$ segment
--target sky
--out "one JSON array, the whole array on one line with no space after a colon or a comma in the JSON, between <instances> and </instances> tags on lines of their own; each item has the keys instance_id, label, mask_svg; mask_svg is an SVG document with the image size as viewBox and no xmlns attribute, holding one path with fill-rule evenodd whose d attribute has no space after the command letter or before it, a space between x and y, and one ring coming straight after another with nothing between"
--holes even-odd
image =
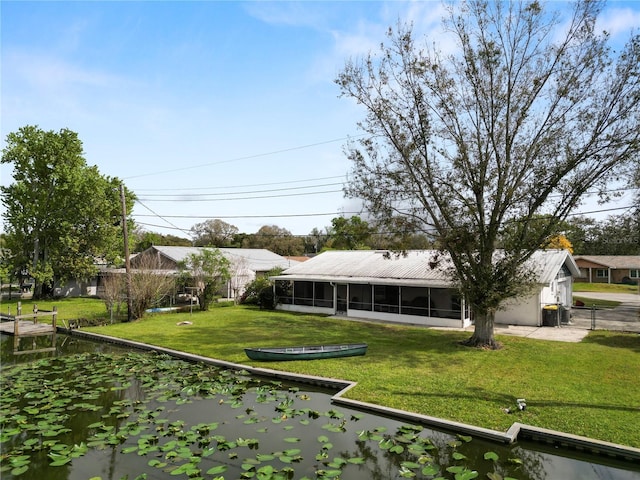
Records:
<instances>
[{"instance_id":1,"label":"sky","mask_svg":"<svg viewBox=\"0 0 640 480\"><path fill-rule=\"evenodd\" d=\"M366 113L350 99L342 98L334 81L349 59L357 58L377 49L388 28L412 20L416 30L439 42L443 7L439 1L331 1L327 2L247 1L106 1L0 1L1 34L0 145L4 149L7 134L29 124L56 131L66 128L79 133L88 165L96 165L103 175L119 178L139 197L131 217L146 230L189 238L189 230L195 224L219 217L245 233L255 233L262 225L277 225L299 236L329 226L333 217L359 211L359 202L344 198L342 187L352 166L343 151L347 140L359 137L358 123ZM640 1L609 1L601 19L600 27L610 32L615 43L628 39L631 28L640 29ZM11 184L12 166L0 166L0 184ZM584 212L616 207L591 205ZM616 205L632 201L623 197ZM567 3L553 2L562 9Z\"/></svg>"}]
</instances>

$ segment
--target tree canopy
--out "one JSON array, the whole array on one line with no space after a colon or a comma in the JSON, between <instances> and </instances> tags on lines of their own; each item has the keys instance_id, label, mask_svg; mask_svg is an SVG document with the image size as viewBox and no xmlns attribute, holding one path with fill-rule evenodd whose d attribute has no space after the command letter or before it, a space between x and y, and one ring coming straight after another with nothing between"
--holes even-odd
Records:
<instances>
[{"instance_id":1,"label":"tree canopy","mask_svg":"<svg viewBox=\"0 0 640 480\"><path fill-rule=\"evenodd\" d=\"M145 231L139 228L136 228L131 236L134 244L132 252L141 252L149 248L154 245L171 246L192 246L192 242L188 239L169 234L162 234L154 232Z\"/></svg>"},{"instance_id":2,"label":"tree canopy","mask_svg":"<svg viewBox=\"0 0 640 480\"><path fill-rule=\"evenodd\" d=\"M354 99L367 113L359 128L369 135L346 146L353 168L346 195L361 199L378 221L433 236L452 263L450 274L475 314L475 331L467 344L496 348L493 332L495 313L506 300L526 293L533 277L522 266L579 204L588 188L601 187L624 165L637 160L640 147L640 37L634 34L618 53L610 48L608 35L594 30L603 3L593 0L573 2L569 21L561 24L561 17L545 10L539 1L490 2L471 0L450 3L443 23L459 50L446 54L431 46L432 38L417 44L411 26L401 25L391 30L379 53L348 62L336 80L344 97Z\"/></svg>"},{"instance_id":3,"label":"tree canopy","mask_svg":"<svg viewBox=\"0 0 640 480\"><path fill-rule=\"evenodd\" d=\"M229 247L233 245L236 236L239 232L237 227L219 219L210 219L194 225L191 229L194 246Z\"/></svg>"},{"instance_id":4,"label":"tree canopy","mask_svg":"<svg viewBox=\"0 0 640 480\"><path fill-rule=\"evenodd\" d=\"M266 249L283 256L291 256L302 255L304 252L304 242L302 238L294 236L289 230L275 225L265 225L259 229L257 233L246 236L242 242L242 248L261 248Z\"/></svg>"},{"instance_id":5,"label":"tree canopy","mask_svg":"<svg viewBox=\"0 0 640 480\"><path fill-rule=\"evenodd\" d=\"M640 255L640 215L634 213L627 215L615 215L599 221L586 217L579 217L573 218L566 222L564 230L567 237L573 245L575 255Z\"/></svg>"},{"instance_id":6,"label":"tree canopy","mask_svg":"<svg viewBox=\"0 0 640 480\"><path fill-rule=\"evenodd\" d=\"M6 209L4 224L8 248L11 252L12 266L18 270L26 270L35 280L34 297L41 296L43 284L49 289L56 280L64 281L73 278L87 279L96 273L96 259L112 261L122 257L123 243L121 234L122 208L119 193L120 179L102 176L96 166L89 166L83 156L82 143L75 132L64 128L59 131L45 131L35 126L26 126L7 136L6 145L2 152L2 163L13 164L13 183L1 189L2 199ZM131 211L134 198L132 193L126 192L126 211Z\"/></svg>"},{"instance_id":7,"label":"tree canopy","mask_svg":"<svg viewBox=\"0 0 640 480\"><path fill-rule=\"evenodd\" d=\"M356 215L347 218L343 217L336 217L332 219L332 225L329 231L329 239L325 246L332 249L342 249L346 250L365 249L369 248L372 230L368 223Z\"/></svg>"}]
</instances>

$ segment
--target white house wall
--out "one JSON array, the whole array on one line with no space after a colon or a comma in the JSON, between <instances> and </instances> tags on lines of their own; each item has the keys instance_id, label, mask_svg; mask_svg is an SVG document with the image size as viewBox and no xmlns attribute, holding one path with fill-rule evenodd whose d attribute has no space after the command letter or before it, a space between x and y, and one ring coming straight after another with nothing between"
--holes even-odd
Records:
<instances>
[{"instance_id":1,"label":"white house wall","mask_svg":"<svg viewBox=\"0 0 640 480\"><path fill-rule=\"evenodd\" d=\"M540 302L540 296L537 292L527 297L520 297L516 299L511 299L505 302L505 308L496 312L495 319L495 323L503 324L529 326L541 326L541 312L542 306Z\"/></svg>"},{"instance_id":2,"label":"white house wall","mask_svg":"<svg viewBox=\"0 0 640 480\"><path fill-rule=\"evenodd\" d=\"M92 296L97 296L97 278L94 277L88 281L70 280L64 283L57 283L54 287L54 296L59 297L69 297Z\"/></svg>"},{"instance_id":3,"label":"white house wall","mask_svg":"<svg viewBox=\"0 0 640 480\"><path fill-rule=\"evenodd\" d=\"M467 320L436 317L428 317L412 315L406 315L373 311L356 310L348 309L347 313L347 317L375 320L387 322L391 322L436 327L448 327L457 328L469 326L471 322L468 318Z\"/></svg>"},{"instance_id":4,"label":"white house wall","mask_svg":"<svg viewBox=\"0 0 640 480\"><path fill-rule=\"evenodd\" d=\"M276 307L277 310L292 312L312 314L323 315L335 315L335 309L333 308L319 307L299 305L283 304L278 304Z\"/></svg>"},{"instance_id":5,"label":"white house wall","mask_svg":"<svg viewBox=\"0 0 640 480\"><path fill-rule=\"evenodd\" d=\"M553 281L542 289L541 298L542 305L556 304L559 303L566 307L570 307L572 303L572 277L562 277Z\"/></svg>"}]
</instances>

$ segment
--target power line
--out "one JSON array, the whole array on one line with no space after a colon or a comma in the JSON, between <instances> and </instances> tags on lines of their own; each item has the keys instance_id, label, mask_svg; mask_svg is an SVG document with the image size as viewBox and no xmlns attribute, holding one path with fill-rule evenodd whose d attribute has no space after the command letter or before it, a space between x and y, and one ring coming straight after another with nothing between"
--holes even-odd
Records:
<instances>
[{"instance_id":1,"label":"power line","mask_svg":"<svg viewBox=\"0 0 640 480\"><path fill-rule=\"evenodd\" d=\"M631 205L623 207L618 207L598 210L583 212L572 213L567 216L576 216L587 215L597 213L603 213L611 211L622 210L630 209L634 208L638 208L638 205Z\"/></svg>"},{"instance_id":2,"label":"power line","mask_svg":"<svg viewBox=\"0 0 640 480\"><path fill-rule=\"evenodd\" d=\"M329 186L344 185L343 181L337 183L315 184L313 185L275 189L231 192L211 193L191 194L173 194L169 195L161 194L145 194L145 197L166 197L166 200L175 201L188 201L192 197L197 200L198 198L203 197L203 201L206 200L204 197L231 195L236 195L260 193L278 192L285 191L298 190L323 187ZM155 202L159 200L151 200ZM309 193L315 193L314 191ZM255 198L261 198L260 196Z\"/></svg>"},{"instance_id":3,"label":"power line","mask_svg":"<svg viewBox=\"0 0 640 480\"><path fill-rule=\"evenodd\" d=\"M139 217L153 217L160 218L173 226L172 228L160 225L152 224L141 222L135 222L139 225L160 228L180 230L187 233L191 233L190 231L176 226L169 222L165 217L170 218L193 219L193 220L204 219L239 219L274 218L312 217L331 216L358 215L362 214L362 211L344 211L340 212L319 213L297 214L258 215L236 215L228 216L210 215L204 216L182 215L164 215L166 216L138 214L132 216ZM577 212L568 215L569 217L623 210L639 207L636 204L623 207L619 207L582 212ZM379 235L396 234L400 232L374 232L371 234ZM295 237L307 237L308 235L291 235ZM153 211L145 206L148 210Z\"/></svg>"},{"instance_id":4,"label":"power line","mask_svg":"<svg viewBox=\"0 0 640 480\"><path fill-rule=\"evenodd\" d=\"M369 135L367 134L360 134L352 137L350 136L309 144L268 152L251 155L224 160L177 168L160 171L155 171L143 174L124 177L124 180L153 176L164 174L217 165L252 159L300 150L336 142L348 140L352 138L357 138Z\"/></svg>"},{"instance_id":5,"label":"power line","mask_svg":"<svg viewBox=\"0 0 640 480\"><path fill-rule=\"evenodd\" d=\"M242 188L257 187L275 185L281 185L297 183L305 183L305 182L330 180L340 178L345 178L345 175L337 175L339 176L319 177L308 179L275 182L252 184L224 186L214 186L190 188L191 187L183 188L164 188L142 189L138 189L136 190L145 192L150 191L183 191L206 190L228 189L235 188Z\"/></svg>"},{"instance_id":6,"label":"power line","mask_svg":"<svg viewBox=\"0 0 640 480\"><path fill-rule=\"evenodd\" d=\"M341 188L340 190L329 190L313 192L297 193L290 194L270 195L243 197L223 198L191 199L187 198L175 199L155 199L143 198L142 200L149 202L170 202L174 203L179 202L179 203L186 202L215 202L226 201L249 200L273 198L293 197L342 192Z\"/></svg>"},{"instance_id":7,"label":"power line","mask_svg":"<svg viewBox=\"0 0 640 480\"><path fill-rule=\"evenodd\" d=\"M162 216L153 211L153 210L138 200L136 200L136 202L151 212L157 218L159 218L164 221L168 224L171 225L172 229L176 229L182 231L186 233L190 233L190 231L188 230L183 229L177 226ZM163 227L158 226L158 227L163 228L168 228L165 226L161 226Z\"/></svg>"},{"instance_id":8,"label":"power line","mask_svg":"<svg viewBox=\"0 0 640 480\"><path fill-rule=\"evenodd\" d=\"M296 214L286 214L264 215L232 215L228 216L210 215L201 216L189 215L166 215L160 218L203 219L238 219L273 218L281 218L304 217L327 216L336 215L338 216L348 214L360 214L363 212L330 212L328 213L318 213ZM135 217L154 217L158 215L138 214L134 214Z\"/></svg>"},{"instance_id":9,"label":"power line","mask_svg":"<svg viewBox=\"0 0 640 480\"><path fill-rule=\"evenodd\" d=\"M207 202L211 201L244 200L271 198L276 198L290 196L311 195L329 193L337 193L342 190L330 190L287 195L274 195L262 196L238 197L219 199L206 197L244 195L258 193L264 193L289 191L340 185L344 185L344 182L332 182L334 183L317 184L304 186L273 189L232 192L190 194L174 194L170 195L158 194L147 194L141 199L150 202ZM635 190L637 188L621 188L604 191L607 193ZM279 182L265 185L276 185L284 183L298 183L297 182ZM586 195L594 195L599 192L586 192ZM237 187L210 187L212 188L239 188ZM175 189L173 190L185 191L185 189ZM209 187L205 187L202 189L208 189ZM337 177L328 177L332 179Z\"/></svg>"}]
</instances>

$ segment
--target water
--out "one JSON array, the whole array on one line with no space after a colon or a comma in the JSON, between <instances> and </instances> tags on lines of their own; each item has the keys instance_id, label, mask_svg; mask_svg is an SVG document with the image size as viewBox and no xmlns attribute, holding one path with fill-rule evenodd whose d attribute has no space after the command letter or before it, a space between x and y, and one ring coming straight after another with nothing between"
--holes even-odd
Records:
<instances>
[{"instance_id":1,"label":"water","mask_svg":"<svg viewBox=\"0 0 640 480\"><path fill-rule=\"evenodd\" d=\"M524 480L589 479L640 480L637 466L530 443L519 443L507 446L407 425L395 420L331 405L332 392L307 386L261 379L207 365L189 363L160 355L135 352L111 345L58 335L56 353L13 355L13 337L2 336L1 352L2 388L0 407L2 434L0 473L3 479L103 479L244 478L339 478L351 480L379 480L409 478L475 478L499 478L508 476ZM51 340L39 338L37 347Z\"/></svg>"}]
</instances>

